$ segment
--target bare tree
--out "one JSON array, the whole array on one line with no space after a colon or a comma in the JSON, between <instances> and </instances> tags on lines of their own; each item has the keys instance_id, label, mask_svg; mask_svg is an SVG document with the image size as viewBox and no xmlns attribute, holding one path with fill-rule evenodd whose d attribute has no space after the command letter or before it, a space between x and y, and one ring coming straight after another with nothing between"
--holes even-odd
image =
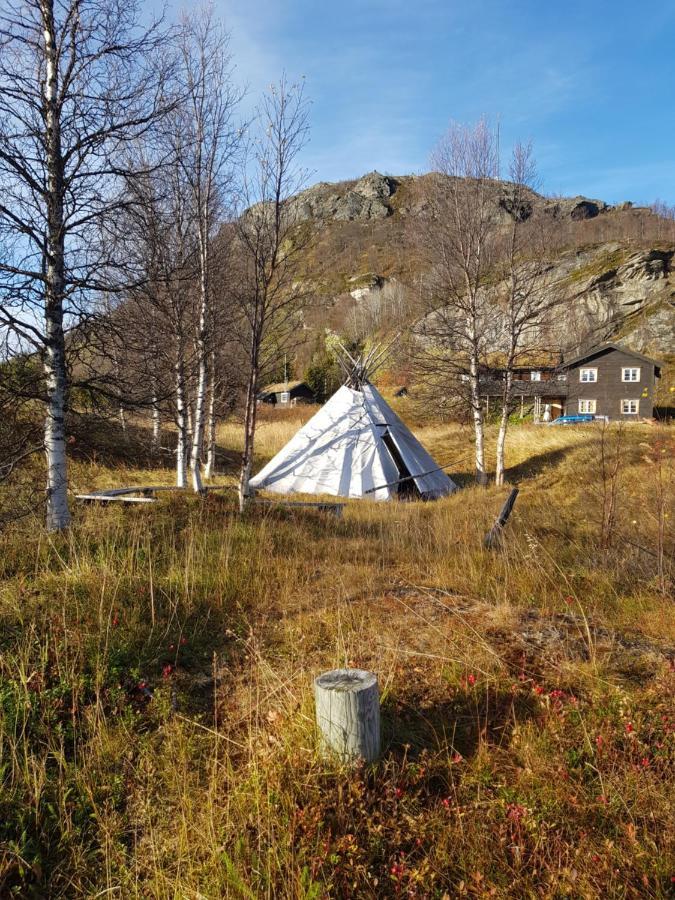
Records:
<instances>
[{"instance_id":1,"label":"bare tree","mask_svg":"<svg viewBox=\"0 0 675 900\"><path fill-rule=\"evenodd\" d=\"M518 143L514 148L509 167L510 183L507 188L505 200L511 216L511 223L507 230L502 258L496 269L496 277L503 281L503 293L498 299L499 311L498 318L500 335L497 346L504 351L504 360L500 420L496 446L495 482L500 486L504 482L506 437L510 415L513 409L513 391L514 369L519 363L546 352L547 348L544 336L552 313L560 301L559 293L550 277L551 265L547 248L542 237L546 232L532 216L531 197L536 184L537 175L531 145Z\"/></svg>"},{"instance_id":2,"label":"bare tree","mask_svg":"<svg viewBox=\"0 0 675 900\"><path fill-rule=\"evenodd\" d=\"M133 174L120 168L124 146L145 136L170 105L165 92L167 71L157 52L162 47L166 58L166 36L156 24L145 30L138 27L138 5L124 0L25 0L16 4L4 3L0 12L0 230L9 252L0 262L0 326L12 331L21 348L38 353L43 362L45 419L44 440L47 463L47 525L54 530L69 525L65 423L69 383L65 330L83 320L92 292L109 286L107 274L116 270L119 261L111 257L109 243L100 240L105 222L123 202L119 177Z\"/></svg>"},{"instance_id":3,"label":"bare tree","mask_svg":"<svg viewBox=\"0 0 675 900\"><path fill-rule=\"evenodd\" d=\"M203 490L201 472L207 395L213 319L211 281L213 262L211 256L212 240L221 221L232 179L234 162L240 146L242 130L233 118L242 93L234 86L229 55L229 35L214 21L211 7L204 7L193 14L184 16L180 43L181 59L181 77L185 100L175 124L176 153L191 191L193 217L198 257L199 306L195 335L195 344L197 372L192 422L192 441L190 464L194 491ZM212 378L216 375L211 366Z\"/></svg>"},{"instance_id":4,"label":"bare tree","mask_svg":"<svg viewBox=\"0 0 675 900\"><path fill-rule=\"evenodd\" d=\"M135 199L126 212L121 226L128 253L145 276L126 296L122 312L126 318L125 345L137 348L134 357L126 362L145 379L146 405L149 399L152 412L154 441L159 428L158 421L163 410L173 420L176 431L176 485L186 487L189 456L188 429L188 383L194 368L193 334L196 309L195 285L198 279L198 247L194 225L192 191L184 176L184 164L174 152L175 122L170 122L160 136L156 150L163 163L162 167L150 167L147 175L130 183L128 189Z\"/></svg>"},{"instance_id":5,"label":"bare tree","mask_svg":"<svg viewBox=\"0 0 675 900\"><path fill-rule=\"evenodd\" d=\"M298 276L300 257L308 242L308 232L296 223L288 208L288 200L304 186L306 175L299 165L299 157L308 137L308 103L305 98L302 83L290 84L284 77L263 99L256 120L256 133L250 149L249 166L244 178L244 202L247 209L238 219L237 240L239 267L237 297L240 340L247 358L247 377L244 419L244 445L239 484L240 509L243 510L248 497L256 427L257 397L261 375L273 363L292 332L300 326L299 315L306 298L306 290Z\"/></svg>"},{"instance_id":6,"label":"bare tree","mask_svg":"<svg viewBox=\"0 0 675 900\"><path fill-rule=\"evenodd\" d=\"M490 277L498 225L495 184L499 169L497 135L484 119L472 126L452 125L436 147L431 160L437 177L425 180L422 222L415 225L414 240L429 272L421 289L426 314L417 329L418 365L438 390L443 382L454 382L453 387L464 400L472 418L475 436L475 468L477 481L484 484L487 480L484 441L484 419L479 385L480 368L493 328L493 287Z\"/></svg>"},{"instance_id":7,"label":"bare tree","mask_svg":"<svg viewBox=\"0 0 675 900\"><path fill-rule=\"evenodd\" d=\"M233 292L229 285L232 274L230 261L232 231L228 229L225 236L222 231L214 251L217 280L214 286L214 306L211 324L212 339L210 343L208 380L209 384L208 406L206 416L204 447L206 459L204 474L207 481L216 474L216 421L233 410L237 401L237 387L241 382L241 351L235 340L232 320L236 314L233 308Z\"/></svg>"},{"instance_id":8,"label":"bare tree","mask_svg":"<svg viewBox=\"0 0 675 900\"><path fill-rule=\"evenodd\" d=\"M34 511L41 499L37 495L34 473L30 464L31 457L44 446L41 430L32 409L37 387L42 379L39 363L34 356L16 353L16 346L5 340L0 343L0 527ZM12 490L6 489L6 484L12 479Z\"/></svg>"}]
</instances>

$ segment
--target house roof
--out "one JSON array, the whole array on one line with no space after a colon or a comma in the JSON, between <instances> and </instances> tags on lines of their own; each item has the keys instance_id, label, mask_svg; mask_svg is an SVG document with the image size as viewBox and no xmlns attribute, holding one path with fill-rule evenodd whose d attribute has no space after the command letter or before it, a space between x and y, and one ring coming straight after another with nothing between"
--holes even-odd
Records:
<instances>
[{"instance_id":1,"label":"house roof","mask_svg":"<svg viewBox=\"0 0 675 900\"><path fill-rule=\"evenodd\" d=\"M635 351L613 342L608 342L597 346L576 357L564 361L560 367L564 369L569 368L592 358L610 350L614 350L639 359L646 363L653 365L658 370L660 370L662 363Z\"/></svg>"},{"instance_id":2,"label":"house roof","mask_svg":"<svg viewBox=\"0 0 675 900\"><path fill-rule=\"evenodd\" d=\"M301 380L291 380L291 381L272 384L266 386L259 392L265 394L270 393L278 393L292 390L300 386L305 384L305 382Z\"/></svg>"}]
</instances>

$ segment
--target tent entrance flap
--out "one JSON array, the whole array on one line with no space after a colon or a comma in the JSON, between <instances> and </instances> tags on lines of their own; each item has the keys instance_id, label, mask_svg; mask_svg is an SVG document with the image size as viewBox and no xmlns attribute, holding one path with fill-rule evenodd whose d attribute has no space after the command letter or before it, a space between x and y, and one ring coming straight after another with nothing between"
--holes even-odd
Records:
<instances>
[{"instance_id":1,"label":"tent entrance flap","mask_svg":"<svg viewBox=\"0 0 675 900\"><path fill-rule=\"evenodd\" d=\"M406 465L400 452L393 439L388 428L382 435L382 440L390 455L398 471L399 479L402 479L395 489L399 497L406 498L419 498L421 495L414 478Z\"/></svg>"}]
</instances>

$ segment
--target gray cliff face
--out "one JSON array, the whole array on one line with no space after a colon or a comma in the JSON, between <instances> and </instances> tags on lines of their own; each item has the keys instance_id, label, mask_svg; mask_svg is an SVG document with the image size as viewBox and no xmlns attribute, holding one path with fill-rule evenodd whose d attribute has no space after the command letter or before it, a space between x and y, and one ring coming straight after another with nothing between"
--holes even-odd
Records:
<instances>
[{"instance_id":1,"label":"gray cliff face","mask_svg":"<svg viewBox=\"0 0 675 900\"><path fill-rule=\"evenodd\" d=\"M559 294L560 303L550 316L544 331L531 335L537 345L572 356L580 348L609 341L618 342L629 348L659 358L675 352L675 250L667 251L656 249L632 252L609 243L596 248L562 254L548 272L552 288ZM497 312L483 336L490 350L507 350L507 333L504 323Z\"/></svg>"},{"instance_id":2,"label":"gray cliff face","mask_svg":"<svg viewBox=\"0 0 675 900\"><path fill-rule=\"evenodd\" d=\"M406 248L404 232L411 219L424 216L431 193L448 191L448 177L435 173L419 176L388 176L373 171L357 180L317 184L289 200L288 213L297 223L312 223L319 246L324 248L322 278L328 270L335 277L336 295L322 294L331 310L350 300L364 320L385 325L395 294L395 308L401 308L401 296L418 279L415 259ZM645 246L639 249L625 242L604 242L561 252L554 262L549 276L564 297L563 314L548 335L562 348L568 349L595 342L618 340L635 349L656 356L675 352L675 248ZM612 208L602 201L581 196L569 198L548 198L529 190L516 209L508 183L493 181L495 217L505 225L515 218L522 221L537 213L573 231L583 220L632 215L630 203ZM340 257L335 253L346 246L351 248ZM359 229L358 224L373 226Z\"/></svg>"},{"instance_id":3,"label":"gray cliff face","mask_svg":"<svg viewBox=\"0 0 675 900\"><path fill-rule=\"evenodd\" d=\"M576 258L577 265L570 267L568 259L561 259L561 274L568 270L564 291L570 298L566 307L566 326L572 335L592 334L597 340L624 339L635 349L647 352L675 352L675 250L650 249L632 252L608 244L583 253L585 260Z\"/></svg>"},{"instance_id":4,"label":"gray cliff face","mask_svg":"<svg viewBox=\"0 0 675 900\"><path fill-rule=\"evenodd\" d=\"M396 189L398 180L372 172L355 182L345 182L338 184L320 183L298 194L290 203L290 215L298 222L313 220L319 223L331 221L367 221L385 218L390 215L392 211L389 201Z\"/></svg>"}]
</instances>

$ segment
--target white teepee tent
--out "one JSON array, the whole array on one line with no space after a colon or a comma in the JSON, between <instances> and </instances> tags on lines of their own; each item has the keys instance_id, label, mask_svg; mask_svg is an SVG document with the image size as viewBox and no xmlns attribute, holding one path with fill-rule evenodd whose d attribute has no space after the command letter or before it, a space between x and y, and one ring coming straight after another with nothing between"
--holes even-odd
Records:
<instances>
[{"instance_id":1,"label":"white teepee tent","mask_svg":"<svg viewBox=\"0 0 675 900\"><path fill-rule=\"evenodd\" d=\"M388 500L400 494L428 499L441 497L458 489L453 481L448 477L371 384L357 376L355 371L350 379L355 386L343 385L327 402L250 482L251 487L281 493L323 494L355 498L367 496L379 500Z\"/></svg>"}]
</instances>

